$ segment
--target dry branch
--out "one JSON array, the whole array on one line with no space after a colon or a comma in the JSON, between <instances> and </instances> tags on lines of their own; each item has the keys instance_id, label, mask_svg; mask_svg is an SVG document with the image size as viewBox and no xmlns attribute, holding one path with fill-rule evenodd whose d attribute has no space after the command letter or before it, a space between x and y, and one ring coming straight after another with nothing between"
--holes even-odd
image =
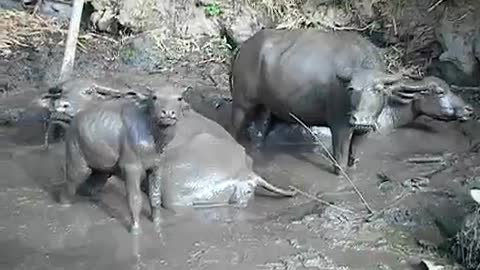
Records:
<instances>
[{"instance_id":1,"label":"dry branch","mask_svg":"<svg viewBox=\"0 0 480 270\"><path fill-rule=\"evenodd\" d=\"M327 148L321 141L315 133L300 119L292 113L288 114L293 118L314 137L328 155L332 162L338 167L340 171L343 175L349 182L352 186L359 197L369 212L370 213L374 213L373 209L369 206L368 202L367 202L362 194L350 178L336 160Z\"/></svg>"},{"instance_id":2,"label":"dry branch","mask_svg":"<svg viewBox=\"0 0 480 270\"><path fill-rule=\"evenodd\" d=\"M443 162L446 160L441 156L430 156L426 157L416 157L408 158L406 161L409 163L420 163L418 164L425 163L438 163Z\"/></svg>"}]
</instances>

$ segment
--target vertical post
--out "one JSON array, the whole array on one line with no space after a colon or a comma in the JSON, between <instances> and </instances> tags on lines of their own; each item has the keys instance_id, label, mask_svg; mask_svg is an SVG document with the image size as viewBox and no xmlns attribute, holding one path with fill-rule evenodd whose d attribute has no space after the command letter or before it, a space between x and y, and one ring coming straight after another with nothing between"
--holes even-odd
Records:
<instances>
[{"instance_id":1,"label":"vertical post","mask_svg":"<svg viewBox=\"0 0 480 270\"><path fill-rule=\"evenodd\" d=\"M73 0L73 5L65 45L64 56L61 68L59 77L57 83L61 83L69 79L72 75L74 66L76 49L77 42L80 28L82 13L83 12L84 0ZM50 100L49 110L45 125L44 148L48 150L49 144L49 136L52 131L57 126L53 125L50 118L53 105L53 100Z\"/></svg>"},{"instance_id":2,"label":"vertical post","mask_svg":"<svg viewBox=\"0 0 480 270\"><path fill-rule=\"evenodd\" d=\"M63 61L58 82L62 82L68 79L72 75L74 65L76 49L80 26L82 13L84 4L84 0L73 0L73 6L66 41Z\"/></svg>"}]
</instances>

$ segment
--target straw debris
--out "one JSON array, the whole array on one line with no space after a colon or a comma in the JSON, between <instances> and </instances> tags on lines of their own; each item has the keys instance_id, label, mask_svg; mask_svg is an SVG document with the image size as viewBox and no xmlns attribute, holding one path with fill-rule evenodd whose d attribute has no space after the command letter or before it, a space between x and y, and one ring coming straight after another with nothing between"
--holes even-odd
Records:
<instances>
[{"instance_id":1,"label":"straw debris","mask_svg":"<svg viewBox=\"0 0 480 270\"><path fill-rule=\"evenodd\" d=\"M465 220L461 229L457 234L453 240L453 244L451 250L457 261L461 264L468 270L476 270L480 269L480 207L477 207L473 213L468 216Z\"/></svg>"},{"instance_id":2,"label":"straw debris","mask_svg":"<svg viewBox=\"0 0 480 270\"><path fill-rule=\"evenodd\" d=\"M45 18L39 15L33 14L26 13L28 12L7 10L0 10L0 52L5 53L15 48L24 47L35 47L43 45L49 42L53 34L62 33L63 30L61 25L57 24L52 18Z\"/></svg>"}]
</instances>

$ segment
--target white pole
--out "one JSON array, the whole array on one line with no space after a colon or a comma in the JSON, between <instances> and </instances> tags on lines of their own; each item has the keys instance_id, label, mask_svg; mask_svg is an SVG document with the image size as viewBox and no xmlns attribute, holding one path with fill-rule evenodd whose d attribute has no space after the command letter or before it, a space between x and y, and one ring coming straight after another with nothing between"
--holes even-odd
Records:
<instances>
[{"instance_id":1,"label":"white pole","mask_svg":"<svg viewBox=\"0 0 480 270\"><path fill-rule=\"evenodd\" d=\"M65 46L64 56L59 78L58 81L63 82L68 79L69 79L73 71L75 59L76 48L79 32L81 20L82 13L84 4L84 0L73 0L73 6L69 25L69 29L67 35Z\"/></svg>"}]
</instances>

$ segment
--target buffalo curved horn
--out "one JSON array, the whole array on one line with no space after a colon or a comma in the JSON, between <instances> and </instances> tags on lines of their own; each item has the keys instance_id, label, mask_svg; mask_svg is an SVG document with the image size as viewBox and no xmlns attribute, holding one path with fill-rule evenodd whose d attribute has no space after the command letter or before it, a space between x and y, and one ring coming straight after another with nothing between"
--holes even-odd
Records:
<instances>
[{"instance_id":1,"label":"buffalo curved horn","mask_svg":"<svg viewBox=\"0 0 480 270\"><path fill-rule=\"evenodd\" d=\"M403 78L403 74L399 73L393 74L381 73L381 74L378 79L378 82L384 84L391 84L399 81Z\"/></svg>"}]
</instances>

